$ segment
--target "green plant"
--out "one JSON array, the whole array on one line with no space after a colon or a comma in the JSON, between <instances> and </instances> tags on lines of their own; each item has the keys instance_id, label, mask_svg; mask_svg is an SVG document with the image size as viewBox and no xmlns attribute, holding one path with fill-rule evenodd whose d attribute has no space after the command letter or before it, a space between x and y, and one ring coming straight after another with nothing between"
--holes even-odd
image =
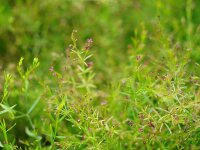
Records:
<instances>
[{"instance_id":1,"label":"green plant","mask_svg":"<svg viewBox=\"0 0 200 150\"><path fill-rule=\"evenodd\" d=\"M51 1L2 0L0 7L0 74L0 91L1 95L0 106L0 149L97 149L101 150L152 149L199 149L200 144L199 115L199 99L200 95L199 86L199 46L200 40L199 31L199 1L193 0L169 0L165 1L157 0L148 1L117 0L113 1L109 0L87 1L82 0L72 1L65 1L61 0ZM77 35L77 30L73 30L70 38L66 38L74 28L80 29Z\"/></svg>"}]
</instances>

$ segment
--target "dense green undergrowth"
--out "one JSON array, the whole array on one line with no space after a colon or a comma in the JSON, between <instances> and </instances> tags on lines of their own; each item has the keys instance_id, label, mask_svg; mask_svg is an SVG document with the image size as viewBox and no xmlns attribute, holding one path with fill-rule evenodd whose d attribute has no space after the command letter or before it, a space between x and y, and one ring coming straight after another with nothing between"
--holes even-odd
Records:
<instances>
[{"instance_id":1,"label":"dense green undergrowth","mask_svg":"<svg viewBox=\"0 0 200 150\"><path fill-rule=\"evenodd\" d=\"M0 109L0 148L5 149L91 149L98 150L155 149L200 149L200 117L199 62L200 58L199 53L199 10L196 6L200 3L194 0L158 1L100 1L23 1L19 0L15 2L3 0L0 6L0 22L0 41L1 65L0 90L1 94ZM71 30L78 27L79 31ZM56 8L54 13L50 12Z\"/></svg>"}]
</instances>

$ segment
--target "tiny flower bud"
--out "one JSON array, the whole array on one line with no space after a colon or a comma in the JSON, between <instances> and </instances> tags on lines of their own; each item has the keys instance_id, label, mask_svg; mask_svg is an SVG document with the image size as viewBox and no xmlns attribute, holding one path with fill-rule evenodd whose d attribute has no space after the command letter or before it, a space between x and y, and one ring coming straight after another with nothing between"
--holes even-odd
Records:
<instances>
[{"instance_id":1,"label":"tiny flower bud","mask_svg":"<svg viewBox=\"0 0 200 150\"><path fill-rule=\"evenodd\" d=\"M141 55L137 55L136 58L137 61L140 61L142 57Z\"/></svg>"},{"instance_id":2,"label":"tiny flower bud","mask_svg":"<svg viewBox=\"0 0 200 150\"><path fill-rule=\"evenodd\" d=\"M140 132L143 132L143 129L141 128L140 127L138 131Z\"/></svg>"},{"instance_id":3,"label":"tiny flower bud","mask_svg":"<svg viewBox=\"0 0 200 150\"><path fill-rule=\"evenodd\" d=\"M89 67L93 67L93 62L88 62L87 65Z\"/></svg>"},{"instance_id":4,"label":"tiny flower bud","mask_svg":"<svg viewBox=\"0 0 200 150\"><path fill-rule=\"evenodd\" d=\"M153 123L152 122L148 122L148 126L154 128L155 127Z\"/></svg>"},{"instance_id":5,"label":"tiny flower bud","mask_svg":"<svg viewBox=\"0 0 200 150\"><path fill-rule=\"evenodd\" d=\"M129 120L128 122L127 120L127 124L130 126L133 126L133 122Z\"/></svg>"}]
</instances>

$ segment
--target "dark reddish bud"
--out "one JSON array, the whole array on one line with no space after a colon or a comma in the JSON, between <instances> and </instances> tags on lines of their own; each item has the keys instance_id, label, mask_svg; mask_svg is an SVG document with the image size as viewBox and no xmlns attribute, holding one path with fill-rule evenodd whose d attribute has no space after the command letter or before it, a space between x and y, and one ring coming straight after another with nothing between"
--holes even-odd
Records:
<instances>
[{"instance_id":1,"label":"dark reddish bud","mask_svg":"<svg viewBox=\"0 0 200 150\"><path fill-rule=\"evenodd\" d=\"M93 67L94 63L93 65L93 62L88 62L87 65L89 67Z\"/></svg>"},{"instance_id":2,"label":"dark reddish bud","mask_svg":"<svg viewBox=\"0 0 200 150\"><path fill-rule=\"evenodd\" d=\"M165 81L166 80L166 76L161 76L161 80Z\"/></svg>"},{"instance_id":3,"label":"dark reddish bud","mask_svg":"<svg viewBox=\"0 0 200 150\"><path fill-rule=\"evenodd\" d=\"M82 135L81 140L85 140L85 135Z\"/></svg>"},{"instance_id":4,"label":"dark reddish bud","mask_svg":"<svg viewBox=\"0 0 200 150\"><path fill-rule=\"evenodd\" d=\"M125 96L125 99L128 100L129 98L129 96Z\"/></svg>"},{"instance_id":5,"label":"dark reddish bud","mask_svg":"<svg viewBox=\"0 0 200 150\"><path fill-rule=\"evenodd\" d=\"M152 122L148 122L148 126L154 128L155 128L154 124Z\"/></svg>"},{"instance_id":6,"label":"dark reddish bud","mask_svg":"<svg viewBox=\"0 0 200 150\"><path fill-rule=\"evenodd\" d=\"M90 46L89 45L85 45L84 49L85 47L85 50L89 50L90 48Z\"/></svg>"},{"instance_id":7,"label":"dark reddish bud","mask_svg":"<svg viewBox=\"0 0 200 150\"><path fill-rule=\"evenodd\" d=\"M139 114L139 118L142 119L144 119L144 115L143 114Z\"/></svg>"},{"instance_id":8,"label":"dark reddish bud","mask_svg":"<svg viewBox=\"0 0 200 150\"><path fill-rule=\"evenodd\" d=\"M141 128L140 127L138 131L140 132L143 132L143 129Z\"/></svg>"},{"instance_id":9,"label":"dark reddish bud","mask_svg":"<svg viewBox=\"0 0 200 150\"><path fill-rule=\"evenodd\" d=\"M133 122L129 120L128 122L127 120L127 124L130 126L133 126L134 123Z\"/></svg>"},{"instance_id":10,"label":"dark reddish bud","mask_svg":"<svg viewBox=\"0 0 200 150\"><path fill-rule=\"evenodd\" d=\"M136 58L137 61L140 61L142 57L141 55L137 55Z\"/></svg>"}]
</instances>

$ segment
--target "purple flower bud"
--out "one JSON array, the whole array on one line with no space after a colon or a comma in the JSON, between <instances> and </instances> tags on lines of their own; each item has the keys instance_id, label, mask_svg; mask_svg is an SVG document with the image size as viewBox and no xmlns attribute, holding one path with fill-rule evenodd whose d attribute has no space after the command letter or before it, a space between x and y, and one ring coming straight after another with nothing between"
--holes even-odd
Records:
<instances>
[{"instance_id":1,"label":"purple flower bud","mask_svg":"<svg viewBox=\"0 0 200 150\"><path fill-rule=\"evenodd\" d=\"M138 131L140 132L143 132L143 129L141 128L140 127Z\"/></svg>"},{"instance_id":2,"label":"purple flower bud","mask_svg":"<svg viewBox=\"0 0 200 150\"><path fill-rule=\"evenodd\" d=\"M86 49L84 50L89 50L90 49L90 45L86 44L84 48Z\"/></svg>"},{"instance_id":3,"label":"purple flower bud","mask_svg":"<svg viewBox=\"0 0 200 150\"><path fill-rule=\"evenodd\" d=\"M94 63L93 65L93 62L88 62L87 65L89 67L93 67Z\"/></svg>"}]
</instances>

